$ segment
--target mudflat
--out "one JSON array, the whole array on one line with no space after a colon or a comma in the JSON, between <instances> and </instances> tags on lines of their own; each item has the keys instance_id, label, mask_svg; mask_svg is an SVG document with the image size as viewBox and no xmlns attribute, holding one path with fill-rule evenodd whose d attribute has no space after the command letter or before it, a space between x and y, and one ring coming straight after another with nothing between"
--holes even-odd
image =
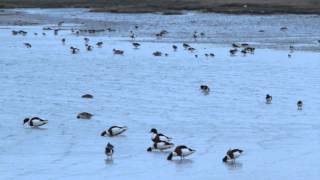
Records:
<instances>
[{"instance_id":1,"label":"mudflat","mask_svg":"<svg viewBox=\"0 0 320 180\"><path fill-rule=\"evenodd\" d=\"M2 0L0 3L0 8L19 8L26 7L55 8L90 8L94 11L101 12L135 13L162 12L169 14L175 14L182 10L194 10L206 12L231 13L240 13L265 14L284 13L307 14L320 14L320 0L266 0L262 1L252 0L160 0L145 0L141 1L135 0L120 0L122 1L114 0L58 0L54 1L50 0L39 0L35 1L31 0Z\"/></svg>"}]
</instances>

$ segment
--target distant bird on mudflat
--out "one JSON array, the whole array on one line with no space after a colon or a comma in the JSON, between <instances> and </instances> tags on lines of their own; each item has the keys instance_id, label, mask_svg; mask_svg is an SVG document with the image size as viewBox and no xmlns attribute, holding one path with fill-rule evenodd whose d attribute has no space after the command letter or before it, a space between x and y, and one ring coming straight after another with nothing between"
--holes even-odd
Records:
<instances>
[{"instance_id":1,"label":"distant bird on mudflat","mask_svg":"<svg viewBox=\"0 0 320 180\"><path fill-rule=\"evenodd\" d=\"M83 113L79 113L77 116L78 119L91 119L93 115L91 113L85 112L81 112Z\"/></svg>"},{"instance_id":2,"label":"distant bird on mudflat","mask_svg":"<svg viewBox=\"0 0 320 180\"><path fill-rule=\"evenodd\" d=\"M208 85L201 85L200 88L204 94L205 92L206 94L210 92L210 89Z\"/></svg>"},{"instance_id":3,"label":"distant bird on mudflat","mask_svg":"<svg viewBox=\"0 0 320 180\"><path fill-rule=\"evenodd\" d=\"M25 118L23 122L23 125L26 124L30 126L31 127L37 127L42 126L48 123L48 120L44 120L39 118L40 117L34 117L30 118Z\"/></svg>"},{"instance_id":4,"label":"distant bird on mudflat","mask_svg":"<svg viewBox=\"0 0 320 180\"><path fill-rule=\"evenodd\" d=\"M24 43L24 44L27 48L31 48L33 46L29 43Z\"/></svg>"},{"instance_id":5,"label":"distant bird on mudflat","mask_svg":"<svg viewBox=\"0 0 320 180\"><path fill-rule=\"evenodd\" d=\"M83 98L92 99L93 97L94 96L90 94L86 94L81 97Z\"/></svg>"},{"instance_id":6,"label":"distant bird on mudflat","mask_svg":"<svg viewBox=\"0 0 320 180\"><path fill-rule=\"evenodd\" d=\"M183 47L186 49L190 47L190 45L186 43L183 43Z\"/></svg>"},{"instance_id":7,"label":"distant bird on mudflat","mask_svg":"<svg viewBox=\"0 0 320 180\"><path fill-rule=\"evenodd\" d=\"M110 136L110 137L119 135L126 131L128 129L127 126L111 126L111 127L105 130L101 133L101 136Z\"/></svg>"},{"instance_id":8,"label":"distant bird on mudflat","mask_svg":"<svg viewBox=\"0 0 320 180\"><path fill-rule=\"evenodd\" d=\"M140 43L135 42L131 44L136 48L138 48L140 45Z\"/></svg>"},{"instance_id":9,"label":"distant bird on mudflat","mask_svg":"<svg viewBox=\"0 0 320 180\"><path fill-rule=\"evenodd\" d=\"M124 51L122 50L113 49L113 53L116 55L123 55L124 53Z\"/></svg>"},{"instance_id":10,"label":"distant bird on mudflat","mask_svg":"<svg viewBox=\"0 0 320 180\"><path fill-rule=\"evenodd\" d=\"M72 46L70 48L72 54L75 54L79 52L80 50L79 49Z\"/></svg>"},{"instance_id":11,"label":"distant bird on mudflat","mask_svg":"<svg viewBox=\"0 0 320 180\"><path fill-rule=\"evenodd\" d=\"M86 47L87 51L92 51L93 47L91 45L87 45Z\"/></svg>"},{"instance_id":12,"label":"distant bird on mudflat","mask_svg":"<svg viewBox=\"0 0 320 180\"><path fill-rule=\"evenodd\" d=\"M194 153L196 151L192 149L187 147L188 146L182 145L178 146L177 146L174 151L169 154L167 158L167 160L172 160L173 157L180 156L181 160L185 158L185 157L190 155Z\"/></svg>"},{"instance_id":13,"label":"distant bird on mudflat","mask_svg":"<svg viewBox=\"0 0 320 180\"><path fill-rule=\"evenodd\" d=\"M102 47L103 43L104 42L98 42L95 44L99 47Z\"/></svg>"},{"instance_id":14,"label":"distant bird on mudflat","mask_svg":"<svg viewBox=\"0 0 320 180\"><path fill-rule=\"evenodd\" d=\"M61 40L63 44L67 41L66 40L65 38L61 38L63 39Z\"/></svg>"},{"instance_id":15,"label":"distant bird on mudflat","mask_svg":"<svg viewBox=\"0 0 320 180\"><path fill-rule=\"evenodd\" d=\"M228 52L230 52L230 55L235 55L238 50L236 49L232 49Z\"/></svg>"},{"instance_id":16,"label":"distant bird on mudflat","mask_svg":"<svg viewBox=\"0 0 320 180\"><path fill-rule=\"evenodd\" d=\"M152 54L155 56L162 56L162 52L158 51L157 51Z\"/></svg>"},{"instance_id":17,"label":"distant bird on mudflat","mask_svg":"<svg viewBox=\"0 0 320 180\"><path fill-rule=\"evenodd\" d=\"M176 45L172 45L173 50L176 51L178 48Z\"/></svg>"},{"instance_id":18,"label":"distant bird on mudflat","mask_svg":"<svg viewBox=\"0 0 320 180\"><path fill-rule=\"evenodd\" d=\"M231 45L235 48L240 48L241 46L241 45L234 43Z\"/></svg>"},{"instance_id":19,"label":"distant bird on mudflat","mask_svg":"<svg viewBox=\"0 0 320 180\"><path fill-rule=\"evenodd\" d=\"M172 140L172 138L167 136L163 134L158 132L157 129L153 128L150 130L150 133L152 133L151 140L154 142L162 141L166 141L168 142Z\"/></svg>"},{"instance_id":20,"label":"distant bird on mudflat","mask_svg":"<svg viewBox=\"0 0 320 180\"><path fill-rule=\"evenodd\" d=\"M158 142L154 142L152 146L147 149L148 152L150 152L154 150L159 150L161 151L172 148L174 145L175 144L165 141L156 141Z\"/></svg>"},{"instance_id":21,"label":"distant bird on mudflat","mask_svg":"<svg viewBox=\"0 0 320 180\"><path fill-rule=\"evenodd\" d=\"M298 110L302 110L303 106L303 103L300 99L297 103Z\"/></svg>"},{"instance_id":22,"label":"distant bird on mudflat","mask_svg":"<svg viewBox=\"0 0 320 180\"><path fill-rule=\"evenodd\" d=\"M226 155L223 159L222 158L223 162L234 161L243 153L243 150L237 149L231 149L227 151Z\"/></svg>"},{"instance_id":23,"label":"distant bird on mudflat","mask_svg":"<svg viewBox=\"0 0 320 180\"><path fill-rule=\"evenodd\" d=\"M266 98L266 104L271 104L272 102L272 96L268 94L267 93L265 100Z\"/></svg>"},{"instance_id":24,"label":"distant bird on mudflat","mask_svg":"<svg viewBox=\"0 0 320 180\"><path fill-rule=\"evenodd\" d=\"M114 146L111 144L109 142L105 148L105 153L108 158L109 158L110 156L111 160L114 153Z\"/></svg>"}]
</instances>

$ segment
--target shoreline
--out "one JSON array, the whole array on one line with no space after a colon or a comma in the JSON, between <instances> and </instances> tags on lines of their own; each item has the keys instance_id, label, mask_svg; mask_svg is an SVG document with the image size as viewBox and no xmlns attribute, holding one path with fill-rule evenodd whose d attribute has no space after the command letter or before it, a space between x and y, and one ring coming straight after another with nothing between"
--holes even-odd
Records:
<instances>
[{"instance_id":1,"label":"shoreline","mask_svg":"<svg viewBox=\"0 0 320 180\"><path fill-rule=\"evenodd\" d=\"M36 3L28 0L25 0L24 3L16 3L4 0L5 1L0 3L0 10L5 9L34 8L88 8L92 12L100 12L123 13L161 13L165 15L176 15L183 14L183 11L194 11L202 13L211 13L234 14L253 14L262 15L285 14L315 14L320 15L320 2L315 4L310 4L306 3L302 5L300 4L283 4L287 0L280 1L282 2L282 4L272 3L265 4L257 2L258 3L228 3L229 1L224 2L226 3L214 3L209 1L205 3L200 1L196 3L195 2L181 3L174 3L169 0L166 5L164 1L164 3L154 2L150 0L151 3L147 4L142 4L140 3L134 4L131 2L115 3L111 0L110 2L106 3L91 3L59 2L55 3L44 1Z\"/></svg>"}]
</instances>

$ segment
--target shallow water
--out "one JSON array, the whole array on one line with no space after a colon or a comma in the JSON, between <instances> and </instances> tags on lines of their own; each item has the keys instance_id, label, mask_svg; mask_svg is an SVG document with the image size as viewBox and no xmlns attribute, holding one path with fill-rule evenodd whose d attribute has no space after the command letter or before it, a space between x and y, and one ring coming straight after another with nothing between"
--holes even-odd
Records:
<instances>
[{"instance_id":1,"label":"shallow water","mask_svg":"<svg viewBox=\"0 0 320 180\"><path fill-rule=\"evenodd\" d=\"M147 34L142 34L141 46L138 50L133 48L125 30L109 35L90 36L90 45L103 40L104 45L88 53L84 48L83 35L76 36L68 31L61 31L57 37L49 30L46 36L34 36L32 32L41 33L43 25L36 26L4 26L0 30L1 48L0 69L0 87L2 91L0 95L1 140L0 159L1 165L0 172L2 179L99 179L106 178L129 179L165 178L186 179L258 179L301 179L316 180L320 178L319 160L320 140L319 123L317 114L320 107L319 53L312 51L296 51L292 53L292 58L288 58L288 50L276 42L283 36L275 34L270 40L275 48L257 48L256 54L229 56L229 46L223 43L208 43L204 40L190 43L197 49L193 54L183 49L181 43L190 40L182 35L175 40L174 36L158 40ZM149 130L154 127L172 137L176 145L185 144L198 151L185 160L166 161L167 152L149 153L145 150L151 145ZM30 115L36 115L49 120L49 125L39 129L33 129L22 126L22 119ZM99 136L102 130L113 125L127 125L130 129L122 136L111 138L104 138ZM233 164L224 164L221 160L228 148L241 148L246 152ZM102 17L130 21L136 16L144 17L149 15L139 15L103 14L99 13L87 18L98 19ZM105 160L104 148L108 141L115 146L114 160ZM231 15L189 14L183 15L205 21L212 16L221 16L221 23ZM93 120L77 120L76 115L84 110L94 114ZM212 90L206 97L199 90L200 84L208 84ZM26 36L11 36L11 30L22 29L30 33ZM317 35L319 28L303 27L306 31L302 32L303 36L310 34ZM287 19L294 17L291 26L299 26L301 16L289 15ZM168 53L168 57L155 57L151 54L157 50ZM264 99L267 93L273 95L273 104L266 105ZM303 100L305 105L303 111L297 111L296 104L297 100ZM112 55L113 48L126 50L123 56ZM80 47L80 53L74 55L69 52L69 46ZM95 98L91 100L81 99L81 94L92 93ZM245 21L254 17L246 16L232 17L238 21ZM50 16L59 16L59 10L47 10ZM175 53L171 47L174 41L180 47ZM215 53L215 58L206 58L203 53ZM178 28L173 24L165 23L168 30ZM24 41L32 44L32 48L28 49L23 46ZM178 20L169 15L158 18L170 18L173 22ZM160 25L153 28L155 32L164 28ZM67 38L65 46L60 42L61 38ZM141 29L150 29L147 24ZM263 16L266 20L274 16ZM79 14L81 10L71 10ZM216 31L223 33L218 26ZM188 25L180 28L188 29ZM32 10L36 13L43 11ZM194 54L200 55L195 59Z\"/></svg>"}]
</instances>

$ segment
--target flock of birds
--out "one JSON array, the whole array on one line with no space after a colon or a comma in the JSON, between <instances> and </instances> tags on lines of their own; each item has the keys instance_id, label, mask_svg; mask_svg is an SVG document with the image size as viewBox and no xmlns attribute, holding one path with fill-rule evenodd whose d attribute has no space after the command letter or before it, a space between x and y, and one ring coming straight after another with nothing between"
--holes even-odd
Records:
<instances>
[{"instance_id":1,"label":"flock of birds","mask_svg":"<svg viewBox=\"0 0 320 180\"><path fill-rule=\"evenodd\" d=\"M160 133L154 127L149 131L152 135L151 139L153 144L147 149L148 152L157 151L162 151L170 149L174 147L174 143L172 143L172 138ZM185 145L179 145L175 147L175 149L167 155L167 160L171 160L175 157L179 157L182 159L196 152L195 150L190 148ZM233 42L232 49L229 50L230 55L234 55L239 51L243 54L254 53L255 48L246 43L238 44ZM121 134L128 130L128 126L112 126L102 132L101 136L113 137ZM29 118L25 118L22 123L34 128L42 126L48 123L48 120L45 120L38 117L33 117ZM222 160L224 162L234 162L243 152L243 150L235 148L237 149L229 149L226 153ZM105 153L107 157L112 159L112 157L114 154L114 145L108 143L105 148ZM86 112L82 112L77 115L77 119L92 119L93 114ZM77 35L83 32L90 33L95 33L100 32L106 30L76 30L72 29L71 31ZM207 95L210 93L210 89L208 85L201 85L200 88L203 94ZM84 38L85 43L85 47L87 51L91 51L94 46L89 44L90 40L89 38ZM183 43L181 47L193 53L196 49L192 47L188 43ZM160 38L168 34L168 31L163 30L156 34L156 38ZM20 30L21 31L12 31L12 35L21 35L25 36L28 32ZM206 35L202 32L203 33L194 32L192 36L195 40L199 37L203 37ZM265 96L266 104L272 104L272 96L268 94ZM70 49L72 54L77 54L80 50L79 48L71 46ZM120 49L113 49L113 53L117 55L123 55L124 51ZM162 56L163 54L168 57L168 54L157 51L152 53L155 56ZM131 30L129 37L134 41L137 35ZM303 103L300 99L297 103L298 110L302 110ZM42 30L53 30L55 35L57 35L60 29L45 28ZM137 42L133 42L132 44L134 48L139 48L141 44ZM86 94L81 97L90 99L94 97L89 94ZM205 56L208 57L213 57L216 55L213 53L206 53ZM177 51L178 49L178 45L172 45L172 50ZM27 48L31 48L33 46L29 43L23 43ZM96 45L98 47L102 47L104 42L97 42ZM111 32L115 30L108 27L107 31ZM61 40L64 45L66 43L66 39L64 38ZM64 22L60 22L57 27L60 27ZM294 47L290 45L290 50L294 50ZM137 29L140 27L136 26L133 28ZM42 35L44 36L47 34L43 32ZM281 30L286 30L286 28L281 28ZM198 57L198 55L196 54L193 56ZM36 32L34 35L38 35ZM243 48L240 50L238 49Z\"/></svg>"},{"instance_id":2,"label":"flock of birds","mask_svg":"<svg viewBox=\"0 0 320 180\"><path fill-rule=\"evenodd\" d=\"M153 128L149 131L152 135L151 138L153 145L146 149L148 152L157 151L162 151L170 149L174 147L174 143L171 142L172 138L158 132L157 128ZM167 160L171 160L175 157L180 156L181 160L197 151L190 148L185 145L179 145L175 147L175 149L167 155ZM107 137L112 137L117 136L123 133L128 130L128 126L111 126L103 131L100 136ZM44 125L48 123L48 120L45 120L38 117L33 117L29 118L25 118L23 121L23 125L27 124L29 127L37 128ZM226 153L222 160L224 162L234 162L236 158L238 158L244 151L240 149L229 149ZM105 148L105 153L107 157L112 159L114 152L114 146L111 144L109 142ZM93 115L87 112L82 112L77 115L77 119L90 119ZM206 95L210 93L210 88L206 85L201 85L200 90ZM272 96L268 94L265 96L266 104L272 104ZM303 103L300 99L297 103L298 110L302 110L303 106ZM84 98L93 98L93 96L89 94L86 94L81 97Z\"/></svg>"}]
</instances>

